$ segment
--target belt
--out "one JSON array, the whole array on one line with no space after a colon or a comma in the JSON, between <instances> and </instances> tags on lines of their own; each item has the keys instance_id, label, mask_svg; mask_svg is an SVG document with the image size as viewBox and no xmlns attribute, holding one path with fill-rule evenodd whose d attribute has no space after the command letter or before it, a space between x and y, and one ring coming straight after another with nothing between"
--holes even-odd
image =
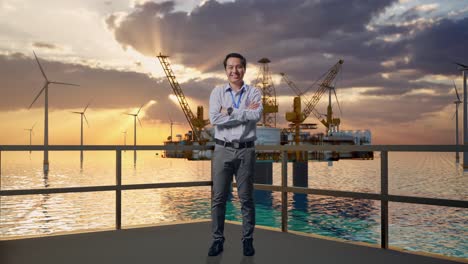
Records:
<instances>
[{"instance_id":1,"label":"belt","mask_svg":"<svg viewBox=\"0 0 468 264\"><path fill-rule=\"evenodd\" d=\"M237 149L248 148L254 147L254 141L242 142L229 142L217 139L215 139L215 143L219 145L221 145L225 147L229 147Z\"/></svg>"}]
</instances>

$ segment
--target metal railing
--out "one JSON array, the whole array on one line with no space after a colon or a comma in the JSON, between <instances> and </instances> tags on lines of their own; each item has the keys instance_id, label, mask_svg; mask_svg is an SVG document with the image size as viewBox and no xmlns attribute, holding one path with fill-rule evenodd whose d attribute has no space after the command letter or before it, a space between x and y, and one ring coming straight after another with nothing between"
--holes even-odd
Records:
<instances>
[{"instance_id":1,"label":"metal railing","mask_svg":"<svg viewBox=\"0 0 468 264\"><path fill-rule=\"evenodd\" d=\"M254 184L256 190L263 190L281 192L281 231L288 232L287 193L296 193L340 197L375 200L381 202L381 248L388 248L389 223L388 218L388 202L394 202L443 206L462 208L468 208L468 201L396 195L388 194L388 152L450 152L463 151L468 152L468 146L442 145L382 145L350 146L323 146L309 145L291 146L287 145L281 146L264 146L256 146L256 150L269 151L280 151L282 155L281 164L281 185ZM373 151L381 153L381 193L370 193L307 188L288 186L287 153L296 151L334 151L338 152L357 151ZM116 191L116 210L115 229L121 229L122 223L121 192L125 190L151 189L185 187L212 186L212 181L200 181L122 185L122 150L167 150L171 151L192 150L206 150L214 148L207 146L136 146L106 146L102 145L92 146L84 146L57 145L48 147L48 151L116 151L116 184L104 186L73 187L38 189L0 190L0 197L6 196L48 194L63 193ZM0 178L1 176L1 153L5 151L37 151L44 150L44 146L31 146L5 145L0 147Z\"/></svg>"}]
</instances>

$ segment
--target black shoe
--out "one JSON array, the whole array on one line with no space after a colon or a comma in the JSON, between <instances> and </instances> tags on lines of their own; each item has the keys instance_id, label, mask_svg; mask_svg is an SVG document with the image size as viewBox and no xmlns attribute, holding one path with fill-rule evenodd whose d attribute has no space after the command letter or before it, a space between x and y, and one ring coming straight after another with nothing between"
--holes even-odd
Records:
<instances>
[{"instance_id":1,"label":"black shoe","mask_svg":"<svg viewBox=\"0 0 468 264\"><path fill-rule=\"evenodd\" d=\"M210 248L209 249L208 256L216 256L220 254L223 250L223 242L218 240L214 240Z\"/></svg>"},{"instance_id":2,"label":"black shoe","mask_svg":"<svg viewBox=\"0 0 468 264\"><path fill-rule=\"evenodd\" d=\"M255 250L253 246L253 239L247 239L243 241L243 252L244 256L253 256L255 254Z\"/></svg>"}]
</instances>

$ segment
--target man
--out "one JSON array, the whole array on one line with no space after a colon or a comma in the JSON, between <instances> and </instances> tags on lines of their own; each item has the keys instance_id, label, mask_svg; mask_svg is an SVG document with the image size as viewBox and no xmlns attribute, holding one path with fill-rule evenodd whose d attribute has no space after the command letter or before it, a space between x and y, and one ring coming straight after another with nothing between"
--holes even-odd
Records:
<instances>
[{"instance_id":1,"label":"man","mask_svg":"<svg viewBox=\"0 0 468 264\"><path fill-rule=\"evenodd\" d=\"M261 102L262 98L261 92L256 88L245 84L243 80L246 69L246 59L238 53L230 53L225 58L223 63L228 81L226 85L214 88L210 96L209 109L210 120L215 129L215 138L216 144L214 152L212 214L212 230L213 242L208 252L208 256L218 256L223 250L226 203L233 177L235 174L243 219L243 232L242 237L244 256L253 256L255 252L253 245L253 235L255 223L255 207L253 199L253 182L255 163L256 158L254 144L256 137L256 123L260 120L263 107Z\"/></svg>"}]
</instances>

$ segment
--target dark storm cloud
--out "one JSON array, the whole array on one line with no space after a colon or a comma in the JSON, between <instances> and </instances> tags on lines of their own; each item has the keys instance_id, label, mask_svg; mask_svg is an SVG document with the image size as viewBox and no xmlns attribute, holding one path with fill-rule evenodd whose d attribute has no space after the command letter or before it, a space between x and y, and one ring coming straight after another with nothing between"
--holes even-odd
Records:
<instances>
[{"instance_id":1,"label":"dark storm cloud","mask_svg":"<svg viewBox=\"0 0 468 264\"><path fill-rule=\"evenodd\" d=\"M174 2L159 3L149 2L136 6L134 11L121 19L120 23L116 25L116 15L108 16L107 25L114 33L116 40L124 47L131 47L148 56L155 56L158 51L162 51L174 57L180 63L207 71L213 70L222 56L230 51L239 51L250 57L257 57L266 52L277 60L284 59L295 52L299 55L305 55L300 50L315 43L304 43L304 46L286 47L288 41L294 42L302 40L321 39L333 33L355 34L364 31L365 26L373 16L381 12L394 1L374 1L363 4L362 1L314 1L294 0L289 1L241 0L235 2L221 3L210 1L200 7L195 8L190 14L183 12L173 12ZM312 50L305 50L306 54L311 54L315 51L320 52L320 47L316 47ZM277 42L282 42L286 49L280 46L272 48ZM331 44L326 42L323 48Z\"/></svg>"},{"instance_id":2,"label":"dark storm cloud","mask_svg":"<svg viewBox=\"0 0 468 264\"><path fill-rule=\"evenodd\" d=\"M228 51L238 51L244 53L252 64L265 55L272 61L270 68L273 73L285 72L305 90L319 77L341 58L345 60L340 82L340 87L367 86L385 87L381 94L403 94L413 89L424 88L425 83L409 83L409 81L423 77L426 73L454 73L449 65L439 65L441 56L452 57L466 41L466 36L457 37L458 44L445 43L447 48L442 49L437 43L426 44L433 39L443 39L464 27L467 22L444 20L417 32L413 37L408 35L419 26L413 24L379 25L372 31L365 29L367 24L396 1L375 1L365 4L360 1L306 1L302 0L284 1L241 0L222 4L212 0L200 7L195 8L190 14L183 12L175 12L173 1L161 3L148 2L137 6L132 12L123 17L109 16L107 20L108 27L112 30L117 41L124 47L131 47L148 56L155 56L159 50L169 54L174 62L197 68L203 71L215 71L219 69L219 63ZM407 21L419 18L432 10L426 12L413 8L401 14L389 16L388 20ZM413 70L414 74L410 77L399 77L383 78L380 74L400 69ZM406 55L414 59L408 64L396 61L394 67L386 68L382 66L382 62L400 59ZM406 37L403 41L387 42L377 38L398 33ZM278 95L290 93L283 82L277 91ZM415 62L419 57L421 62Z\"/></svg>"},{"instance_id":3,"label":"dark storm cloud","mask_svg":"<svg viewBox=\"0 0 468 264\"><path fill-rule=\"evenodd\" d=\"M341 87L364 86L373 86L388 87L390 93L400 90L399 94L416 87L408 84L408 79L391 80L383 78L379 74L389 70L382 66L382 62L408 55L422 36L418 35L412 39L400 42L391 42L377 41L378 36L396 34L407 35L414 27L410 25L386 25L378 26L375 31L369 31L364 28L372 19L395 1L376 1L364 4L359 1L255 1L251 0L225 3L210 1L189 14L184 12L174 12L174 2L155 3L149 2L136 6L134 11L118 20L116 15L109 16L107 20L108 27L113 31L116 39L123 47L131 47L148 56L155 56L159 50L171 55L173 61L205 71L218 70L219 64L225 54L230 51L238 51L244 53L252 64L265 55L272 61L270 68L274 73L285 72L302 87L307 87L340 59L345 59L341 80ZM413 18L421 13L412 8L397 19L403 20ZM418 71L416 78L422 77L425 71ZM403 68L412 68L408 65L397 65ZM288 89L280 89L277 94L281 94Z\"/></svg>"},{"instance_id":4,"label":"dark storm cloud","mask_svg":"<svg viewBox=\"0 0 468 264\"><path fill-rule=\"evenodd\" d=\"M409 53L413 55L413 59L408 67L411 67L423 70L425 73L440 74L453 74L456 69L456 65L453 64L454 61L463 61L468 63L468 58L466 50L468 46L468 17L466 18L454 21L447 19L441 21L429 29L422 32L407 43Z\"/></svg>"}]
</instances>

